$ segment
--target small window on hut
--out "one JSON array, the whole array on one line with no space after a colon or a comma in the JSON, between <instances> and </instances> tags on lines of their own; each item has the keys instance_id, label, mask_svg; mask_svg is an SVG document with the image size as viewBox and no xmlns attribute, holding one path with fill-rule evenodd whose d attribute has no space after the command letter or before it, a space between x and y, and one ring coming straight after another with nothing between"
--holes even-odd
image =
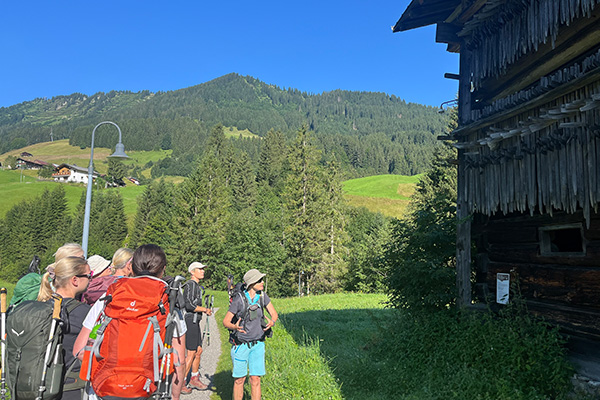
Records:
<instances>
[{"instance_id":1,"label":"small window on hut","mask_svg":"<svg viewBox=\"0 0 600 400\"><path fill-rule=\"evenodd\" d=\"M540 251L542 256L583 256L586 254L585 241L583 235L583 228L581 224L576 224L560 225L543 227L539 228L540 238Z\"/></svg>"}]
</instances>

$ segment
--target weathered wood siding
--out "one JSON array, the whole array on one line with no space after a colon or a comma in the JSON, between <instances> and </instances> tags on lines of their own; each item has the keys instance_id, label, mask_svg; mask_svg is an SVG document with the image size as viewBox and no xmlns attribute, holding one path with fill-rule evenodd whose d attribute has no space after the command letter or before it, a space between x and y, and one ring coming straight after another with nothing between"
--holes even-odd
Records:
<instances>
[{"instance_id":1,"label":"weathered wood siding","mask_svg":"<svg viewBox=\"0 0 600 400\"><path fill-rule=\"evenodd\" d=\"M586 254L581 256L542 256L540 250L539 228L582 222L584 214L580 211L572 214L564 212L555 212L553 216L537 214L533 215L517 213L487 217L478 214L475 219L473 230L477 245L477 275L479 283L487 284L490 293L495 295L497 273L510 273L513 280L518 280L522 296L527 300L532 311L539 313L571 330L600 338L600 214L592 212L589 227L584 226L583 235L586 245Z\"/></svg>"}]
</instances>

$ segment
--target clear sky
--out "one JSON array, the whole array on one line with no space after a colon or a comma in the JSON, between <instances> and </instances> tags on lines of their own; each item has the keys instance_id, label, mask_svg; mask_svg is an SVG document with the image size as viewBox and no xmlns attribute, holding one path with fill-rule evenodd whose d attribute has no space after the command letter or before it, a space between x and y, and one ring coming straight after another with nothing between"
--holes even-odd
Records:
<instances>
[{"instance_id":1,"label":"clear sky","mask_svg":"<svg viewBox=\"0 0 600 400\"><path fill-rule=\"evenodd\" d=\"M148 89L152 92L174 90L196 85L232 72L253 77L284 88L291 87L314 94L337 89L382 92L393 94L410 102L439 106L441 102L453 99L457 92L457 81L442 78L445 72L458 73L458 55L446 52L446 45L436 44L434 26L393 34L391 30L410 0L383 0L379 1L331 0L278 1L134 0L50 0L14 1L3 1L0 16L0 98L0 108L41 97L51 97L79 92L89 95L100 91L127 90L135 92Z\"/></svg>"}]
</instances>

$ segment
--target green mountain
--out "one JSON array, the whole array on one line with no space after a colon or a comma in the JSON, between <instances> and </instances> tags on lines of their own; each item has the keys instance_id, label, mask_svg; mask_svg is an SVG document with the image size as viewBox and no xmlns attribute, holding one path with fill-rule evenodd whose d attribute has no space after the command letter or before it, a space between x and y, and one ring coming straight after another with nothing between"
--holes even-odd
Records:
<instances>
[{"instance_id":1,"label":"green mountain","mask_svg":"<svg viewBox=\"0 0 600 400\"><path fill-rule=\"evenodd\" d=\"M406 102L400 98L382 93L344 91L340 90L315 94L277 87L248 76L229 74L199 85L174 91L152 93L148 91L99 93L89 96L78 93L49 99L38 99L0 109L0 153L50 139L50 131L55 139L69 138L71 144L83 147L89 146L92 128L100 121L110 120L118 123L123 133L123 142L129 150L173 149L171 164L179 162L178 170L201 154L210 129L217 124L249 131L262 137L271 129L282 131L286 135L291 135L304 123L314 132L325 159L335 157L345 168L349 177L386 173L415 174L423 171L430 161L437 135L443 133L446 125L445 118L436 112L436 108ZM116 132L108 125L98 129L95 141L96 146L112 147L116 142ZM252 161L256 162L261 146L260 139L240 139L235 147L245 150ZM162 173L169 173L169 167L164 167Z\"/></svg>"}]
</instances>

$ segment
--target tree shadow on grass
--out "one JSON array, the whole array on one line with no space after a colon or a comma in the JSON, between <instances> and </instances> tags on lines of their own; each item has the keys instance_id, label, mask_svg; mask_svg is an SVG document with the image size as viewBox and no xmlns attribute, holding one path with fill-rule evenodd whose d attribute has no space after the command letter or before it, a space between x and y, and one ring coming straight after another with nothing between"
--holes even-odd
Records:
<instances>
[{"instance_id":1,"label":"tree shadow on grass","mask_svg":"<svg viewBox=\"0 0 600 400\"><path fill-rule=\"evenodd\" d=\"M389 355L381 354L382 344L386 339L387 335L388 323L392 318L395 310L385 309L344 309L340 310L317 310L286 314L282 315L281 320L287 331L299 346L303 346L318 343L321 355L327 360L341 388L344 399L387 399L393 391L393 374L388 365Z\"/></svg>"}]
</instances>

